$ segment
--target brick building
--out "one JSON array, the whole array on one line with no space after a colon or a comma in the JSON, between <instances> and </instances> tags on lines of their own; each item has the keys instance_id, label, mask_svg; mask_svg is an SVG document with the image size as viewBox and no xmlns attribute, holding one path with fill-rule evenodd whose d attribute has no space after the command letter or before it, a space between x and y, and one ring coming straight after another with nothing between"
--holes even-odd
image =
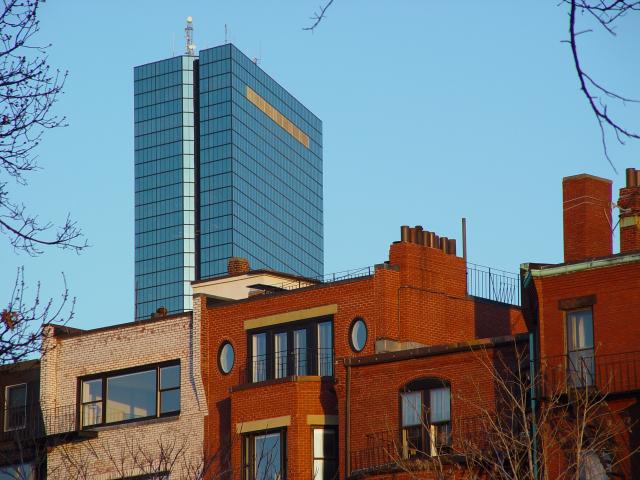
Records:
<instances>
[{"instance_id":1,"label":"brick building","mask_svg":"<svg viewBox=\"0 0 640 480\"><path fill-rule=\"evenodd\" d=\"M613 254L611 181L583 174L563 179L564 262L560 264L525 263L519 276L477 266L456 255L456 242L416 227L401 227L401 239L390 246L388 261L375 266L317 280L266 270L252 270L245 259L231 258L226 276L193 283L193 314L168 315L163 311L147 320L92 330L52 327L44 341L45 356L1 375L5 406L0 474L17 464L14 420L8 410L39 412L29 454L20 460L44 478L42 447L46 447L46 478L139 479L239 479L250 480L314 478L362 479L459 478L470 469L484 469L485 478L499 477L491 468L509 455L532 455L534 472L556 479L567 469L585 479L636 478L640 473L639 430L640 357L635 346L640 338L640 171L629 169L618 199L621 253ZM578 424L585 434L579 450L566 435ZM595 416L579 423L583 406L594 406ZM594 440L602 427L611 433L603 443Z\"/></svg>"},{"instance_id":2,"label":"brick building","mask_svg":"<svg viewBox=\"0 0 640 480\"><path fill-rule=\"evenodd\" d=\"M91 330L82 330L52 326L44 341L45 355L41 358L40 401L48 434L67 434L67 439L49 447L47 457L47 479L89 478L98 480L122 478L151 479L167 478L170 470L172 479L189 479L206 467L202 454L204 419L207 409L201 377L200 354L200 329L189 314L163 316L162 312L153 319Z\"/></svg>"},{"instance_id":3,"label":"brick building","mask_svg":"<svg viewBox=\"0 0 640 480\"><path fill-rule=\"evenodd\" d=\"M42 437L41 421L39 405L39 388L40 366L39 360L30 360L11 365L4 365L0 367L0 401L3 406L0 416L0 478L13 478L19 475L28 479L34 478L39 466L46 455L41 447L40 441Z\"/></svg>"},{"instance_id":4,"label":"brick building","mask_svg":"<svg viewBox=\"0 0 640 480\"><path fill-rule=\"evenodd\" d=\"M402 240L391 245L388 262L321 283L295 278L264 279L265 272L238 268L238 262L230 263L234 273L212 281L194 283L194 319L201 321L203 351L202 368L209 413L205 425L205 453L228 463L222 468L231 470L233 478L276 478L279 472L288 478L345 478L355 475L371 475L393 462L391 458L375 458L376 445L371 445L372 437L393 435L399 448L411 456L410 449L437 447L429 432L401 427L408 404L422 411L430 399L440 405L440 436L448 436L453 419L469 418L472 413L461 397L472 392L477 380L488 406L491 402L491 381L479 357L491 364L496 350L509 349L529 340L519 306L469 295L469 278L481 279L479 272L469 271L465 260L455 255L455 242L418 228L402 227ZM494 275L491 280L504 300L511 292L514 303L518 301L519 278L509 279Z\"/></svg>"},{"instance_id":5,"label":"brick building","mask_svg":"<svg viewBox=\"0 0 640 480\"><path fill-rule=\"evenodd\" d=\"M510 294L514 285L504 275L481 271L455 254L455 243L419 228L402 227L401 240L390 247L389 260L368 270L321 283L295 278L264 279L265 272L251 272L246 264L235 261L228 275L215 281L194 284L195 319L201 319L203 339L203 376L210 413L205 423L205 451L225 461L234 478L272 478L278 471L290 478L410 478L418 470L428 479L437 457L439 467L454 475L468 466L469 449L494 440L486 419L499 419L514 406L504 403L505 381L495 371L517 379L523 418L510 424L513 443L524 436L530 442L515 455L534 453L536 474L560 475L561 469L577 471L585 478L633 478L638 471L637 403L640 355L635 352L640 333L635 317L640 301L640 174L631 168L619 198L621 253L612 254L612 182L585 174L563 179L565 263L557 265L524 263L515 289L523 282L523 312ZM572 430L581 407L580 394L598 408L593 416L610 425L611 438L596 446L593 419L583 422L582 459L576 459L568 438L549 440L550 427ZM229 283L238 287L229 295Z\"/></svg>"},{"instance_id":6,"label":"brick building","mask_svg":"<svg viewBox=\"0 0 640 480\"><path fill-rule=\"evenodd\" d=\"M640 393L640 324L638 317L640 306L640 172L630 167L626 176L626 186L620 190L618 203L620 235L620 253L612 254L612 228L616 223L612 213L611 181L586 174L563 178L564 264L524 264L525 311L535 333L542 376L541 401L558 393L593 392L592 400L600 403L602 411L611 412L611 418L621 421L623 425L607 445L588 453L599 470L621 478L637 478L640 474L640 456L637 451L640 441L638 397ZM562 465L552 465L548 468L563 468L564 457L556 460Z\"/></svg>"}]
</instances>

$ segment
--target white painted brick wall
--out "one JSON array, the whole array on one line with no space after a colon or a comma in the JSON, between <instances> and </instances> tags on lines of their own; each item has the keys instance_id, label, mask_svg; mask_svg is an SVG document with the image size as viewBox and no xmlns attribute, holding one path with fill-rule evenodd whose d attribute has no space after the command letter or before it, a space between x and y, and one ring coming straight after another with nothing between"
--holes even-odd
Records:
<instances>
[{"instance_id":1,"label":"white painted brick wall","mask_svg":"<svg viewBox=\"0 0 640 480\"><path fill-rule=\"evenodd\" d=\"M178 417L109 426L99 429L97 438L63 444L50 449L47 459L48 479L74 478L102 480L113 479L150 472L159 460L160 452L164 451L175 464L171 471L171 480L193 479L192 470L202 464L204 425L204 417L207 413L200 367L200 335L199 314L195 325L189 314L178 318L141 322L108 329L91 331L74 336L44 339L50 348L42 360L41 377L41 400L46 425L51 425L50 434L55 428L55 412L61 412L66 407L77 414L78 377L170 360L179 359L181 368L181 411Z\"/></svg>"}]
</instances>

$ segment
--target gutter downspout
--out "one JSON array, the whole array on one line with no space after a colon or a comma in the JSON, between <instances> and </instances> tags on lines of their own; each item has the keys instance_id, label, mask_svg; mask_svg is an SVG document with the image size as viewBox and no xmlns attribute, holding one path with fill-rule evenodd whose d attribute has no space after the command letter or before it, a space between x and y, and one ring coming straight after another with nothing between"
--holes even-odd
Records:
<instances>
[{"instance_id":1,"label":"gutter downspout","mask_svg":"<svg viewBox=\"0 0 640 480\"><path fill-rule=\"evenodd\" d=\"M531 425L533 465L533 476L535 480L539 479L538 464L538 438L536 413L537 409L536 386L537 386L535 366L535 333L530 331L529 336L530 375L531 421Z\"/></svg>"},{"instance_id":2,"label":"gutter downspout","mask_svg":"<svg viewBox=\"0 0 640 480\"><path fill-rule=\"evenodd\" d=\"M345 479L349 478L351 474L350 455L350 408L351 384L351 366L348 362L346 365L346 410L345 433Z\"/></svg>"}]
</instances>

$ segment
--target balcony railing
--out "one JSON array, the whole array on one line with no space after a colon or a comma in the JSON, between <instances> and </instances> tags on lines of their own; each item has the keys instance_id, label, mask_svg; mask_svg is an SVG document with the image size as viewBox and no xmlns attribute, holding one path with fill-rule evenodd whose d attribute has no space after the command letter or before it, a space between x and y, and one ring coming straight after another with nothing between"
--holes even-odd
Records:
<instances>
[{"instance_id":1,"label":"balcony railing","mask_svg":"<svg viewBox=\"0 0 640 480\"><path fill-rule=\"evenodd\" d=\"M520 278L518 274L471 263L467 262L467 293L470 295L517 306L521 305Z\"/></svg>"},{"instance_id":2,"label":"balcony railing","mask_svg":"<svg viewBox=\"0 0 640 480\"><path fill-rule=\"evenodd\" d=\"M603 394L616 394L640 390L640 351L609 354L600 354L590 349L570 353L566 355L551 356L543 358L541 363L543 395L548 396L560 393L566 393L573 388L594 387Z\"/></svg>"},{"instance_id":3,"label":"balcony railing","mask_svg":"<svg viewBox=\"0 0 640 480\"><path fill-rule=\"evenodd\" d=\"M3 416L2 431L0 431L0 442L10 441L23 442L37 441L46 437L77 431L76 416L76 405L63 406L42 411L40 404L30 404L23 407L4 409Z\"/></svg>"},{"instance_id":4,"label":"balcony railing","mask_svg":"<svg viewBox=\"0 0 640 480\"><path fill-rule=\"evenodd\" d=\"M406 453L402 440L402 430L388 430L366 434L366 447L351 452L351 472L359 473L398 469L406 462L410 462L416 459L426 459L431 457L424 452L412 452L413 459L408 461L405 457ZM483 416L467 417L452 421L451 444L441 448L441 454L454 456L462 452L473 453L489 448L491 444L491 437L488 426L488 418Z\"/></svg>"},{"instance_id":5,"label":"balcony railing","mask_svg":"<svg viewBox=\"0 0 640 480\"><path fill-rule=\"evenodd\" d=\"M240 370L240 383L254 383L293 376L333 376L333 363L334 357L332 348L301 348L250 357L248 367Z\"/></svg>"}]
</instances>

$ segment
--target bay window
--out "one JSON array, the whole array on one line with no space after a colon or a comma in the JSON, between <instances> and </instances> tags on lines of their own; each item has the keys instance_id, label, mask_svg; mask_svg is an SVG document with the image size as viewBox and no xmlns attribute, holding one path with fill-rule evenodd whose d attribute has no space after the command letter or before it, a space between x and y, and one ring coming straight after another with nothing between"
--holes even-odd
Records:
<instances>
[{"instance_id":1,"label":"bay window","mask_svg":"<svg viewBox=\"0 0 640 480\"><path fill-rule=\"evenodd\" d=\"M248 376L248 380L255 383L271 379L285 378L292 375L306 375L333 376L333 321L329 318L325 317L319 319L291 324L279 325L257 331L250 331L248 340L250 372Z\"/></svg>"}]
</instances>

